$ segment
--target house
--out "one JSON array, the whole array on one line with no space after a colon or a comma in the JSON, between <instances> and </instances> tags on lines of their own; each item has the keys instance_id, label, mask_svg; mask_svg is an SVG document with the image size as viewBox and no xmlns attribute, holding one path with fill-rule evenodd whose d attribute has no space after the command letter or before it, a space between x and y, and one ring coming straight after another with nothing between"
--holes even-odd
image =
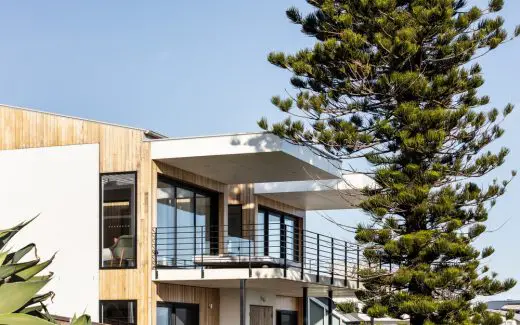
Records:
<instances>
[{"instance_id":1,"label":"house","mask_svg":"<svg viewBox=\"0 0 520 325\"><path fill-rule=\"evenodd\" d=\"M504 321L503 325L515 325L520 324L520 300L513 300L504 300L490 301L486 302L489 311L494 311L492 312L498 313L502 315ZM514 311L514 315L513 319L506 320L506 316L509 311Z\"/></svg>"},{"instance_id":2,"label":"house","mask_svg":"<svg viewBox=\"0 0 520 325\"><path fill-rule=\"evenodd\" d=\"M35 242L42 260L58 253L50 268L55 277L48 287L57 293L49 312L66 316L86 312L96 321L109 324L155 324L160 325L309 324L309 297L349 297L361 285L355 271L363 261L362 254L355 244L305 229L307 211L355 207L362 197L360 190L372 184L370 179L362 175L342 175L338 168L339 163L319 150L296 146L268 133L256 133L184 138L170 138L151 131L3 105L0 109L0 227L7 227L40 213L39 217L16 237L15 246Z\"/></svg>"}]
</instances>

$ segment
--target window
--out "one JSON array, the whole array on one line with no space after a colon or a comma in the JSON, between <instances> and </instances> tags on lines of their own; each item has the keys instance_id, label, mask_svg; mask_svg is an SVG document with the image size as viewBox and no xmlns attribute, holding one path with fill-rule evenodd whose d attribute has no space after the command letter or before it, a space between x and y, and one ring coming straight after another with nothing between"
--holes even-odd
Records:
<instances>
[{"instance_id":1,"label":"window","mask_svg":"<svg viewBox=\"0 0 520 325\"><path fill-rule=\"evenodd\" d=\"M228 205L228 235L234 237L242 237L242 205Z\"/></svg>"},{"instance_id":2,"label":"window","mask_svg":"<svg viewBox=\"0 0 520 325\"><path fill-rule=\"evenodd\" d=\"M157 312L156 325L199 325L199 305L197 304L166 303L161 303L157 305Z\"/></svg>"},{"instance_id":3,"label":"window","mask_svg":"<svg viewBox=\"0 0 520 325\"><path fill-rule=\"evenodd\" d=\"M202 190L189 185L180 183L163 176L159 176L157 187L157 265L163 267L196 267L195 262L200 255L218 252L218 207L216 193Z\"/></svg>"},{"instance_id":4,"label":"window","mask_svg":"<svg viewBox=\"0 0 520 325\"><path fill-rule=\"evenodd\" d=\"M134 300L130 301L120 300L115 300L111 301L100 301L100 319L101 323L105 324L120 325L130 325L137 324L137 302Z\"/></svg>"},{"instance_id":5,"label":"window","mask_svg":"<svg viewBox=\"0 0 520 325\"><path fill-rule=\"evenodd\" d=\"M256 241L258 242L261 235L265 239L263 245L257 245L257 255L263 250L263 255L280 258L287 256L287 259L297 262L300 260L300 245L302 230L299 225L299 218L273 210L264 208L259 208L257 218L257 222Z\"/></svg>"},{"instance_id":6,"label":"window","mask_svg":"<svg viewBox=\"0 0 520 325\"><path fill-rule=\"evenodd\" d=\"M136 172L131 173L105 174L101 175L101 188L100 199L101 203L100 212L101 217L100 234L101 247L100 258L102 268L136 268Z\"/></svg>"},{"instance_id":7,"label":"window","mask_svg":"<svg viewBox=\"0 0 520 325\"><path fill-rule=\"evenodd\" d=\"M276 325L297 325L298 321L297 312L295 311L277 310L276 315Z\"/></svg>"}]
</instances>

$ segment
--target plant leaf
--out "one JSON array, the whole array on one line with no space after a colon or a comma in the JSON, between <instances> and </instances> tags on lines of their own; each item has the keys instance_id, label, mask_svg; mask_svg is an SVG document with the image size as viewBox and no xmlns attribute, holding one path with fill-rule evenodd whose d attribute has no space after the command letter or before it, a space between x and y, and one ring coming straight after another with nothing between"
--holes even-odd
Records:
<instances>
[{"instance_id":1,"label":"plant leaf","mask_svg":"<svg viewBox=\"0 0 520 325\"><path fill-rule=\"evenodd\" d=\"M30 315L24 314L0 314L0 324L11 325L56 325L52 323L42 319Z\"/></svg>"},{"instance_id":2,"label":"plant leaf","mask_svg":"<svg viewBox=\"0 0 520 325\"><path fill-rule=\"evenodd\" d=\"M72 325L89 325L91 324L91 320L89 315L81 315L81 316L77 318L74 316L70 323Z\"/></svg>"},{"instance_id":3,"label":"plant leaf","mask_svg":"<svg viewBox=\"0 0 520 325\"><path fill-rule=\"evenodd\" d=\"M40 260L33 260L35 261L31 261L23 263L13 264L1 265L0 268L0 280L3 280L8 277L18 272L22 272L27 269L37 265L39 261Z\"/></svg>"},{"instance_id":4,"label":"plant leaf","mask_svg":"<svg viewBox=\"0 0 520 325\"><path fill-rule=\"evenodd\" d=\"M39 264L33 266L16 273L16 276L19 277L24 280L28 280L46 268L53 260L55 256L55 253L49 260Z\"/></svg>"},{"instance_id":5,"label":"plant leaf","mask_svg":"<svg viewBox=\"0 0 520 325\"><path fill-rule=\"evenodd\" d=\"M10 240L12 238L16 235L16 233L30 223L39 216L39 214L27 221L25 221L9 229L4 230L0 230L0 249L2 249Z\"/></svg>"},{"instance_id":6,"label":"plant leaf","mask_svg":"<svg viewBox=\"0 0 520 325\"><path fill-rule=\"evenodd\" d=\"M45 280L21 282L7 283L0 285L0 297L9 297L9 299L0 299L0 314L10 313L23 308L32 298L34 295L48 283L50 279Z\"/></svg>"}]
</instances>

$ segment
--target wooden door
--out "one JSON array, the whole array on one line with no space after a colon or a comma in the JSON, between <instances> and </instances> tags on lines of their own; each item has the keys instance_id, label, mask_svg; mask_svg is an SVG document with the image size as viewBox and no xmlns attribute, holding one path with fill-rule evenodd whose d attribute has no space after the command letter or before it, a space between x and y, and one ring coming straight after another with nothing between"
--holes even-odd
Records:
<instances>
[{"instance_id":1,"label":"wooden door","mask_svg":"<svg viewBox=\"0 0 520 325\"><path fill-rule=\"evenodd\" d=\"M273 307L267 306L261 306L251 305L250 308L250 325L273 325Z\"/></svg>"}]
</instances>

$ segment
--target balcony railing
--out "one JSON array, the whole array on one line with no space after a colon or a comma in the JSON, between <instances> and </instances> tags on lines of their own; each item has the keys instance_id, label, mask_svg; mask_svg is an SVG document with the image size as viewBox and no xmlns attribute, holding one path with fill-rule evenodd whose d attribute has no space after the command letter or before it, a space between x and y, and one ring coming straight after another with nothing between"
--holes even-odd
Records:
<instances>
[{"instance_id":1,"label":"balcony railing","mask_svg":"<svg viewBox=\"0 0 520 325\"><path fill-rule=\"evenodd\" d=\"M186 269L200 269L203 278L205 269L214 268L249 268L251 277L253 268L261 267L282 268L285 277L289 269L299 271L302 281L305 275L309 275L317 282L329 281L333 284L340 280L347 286L349 281L356 281L359 288L359 281L358 270L368 264L364 259L359 245L314 232L278 223L268 225L262 224L243 225L239 231L228 226L195 226L161 227L153 228L153 265L157 274L159 269L167 268Z\"/></svg>"}]
</instances>

